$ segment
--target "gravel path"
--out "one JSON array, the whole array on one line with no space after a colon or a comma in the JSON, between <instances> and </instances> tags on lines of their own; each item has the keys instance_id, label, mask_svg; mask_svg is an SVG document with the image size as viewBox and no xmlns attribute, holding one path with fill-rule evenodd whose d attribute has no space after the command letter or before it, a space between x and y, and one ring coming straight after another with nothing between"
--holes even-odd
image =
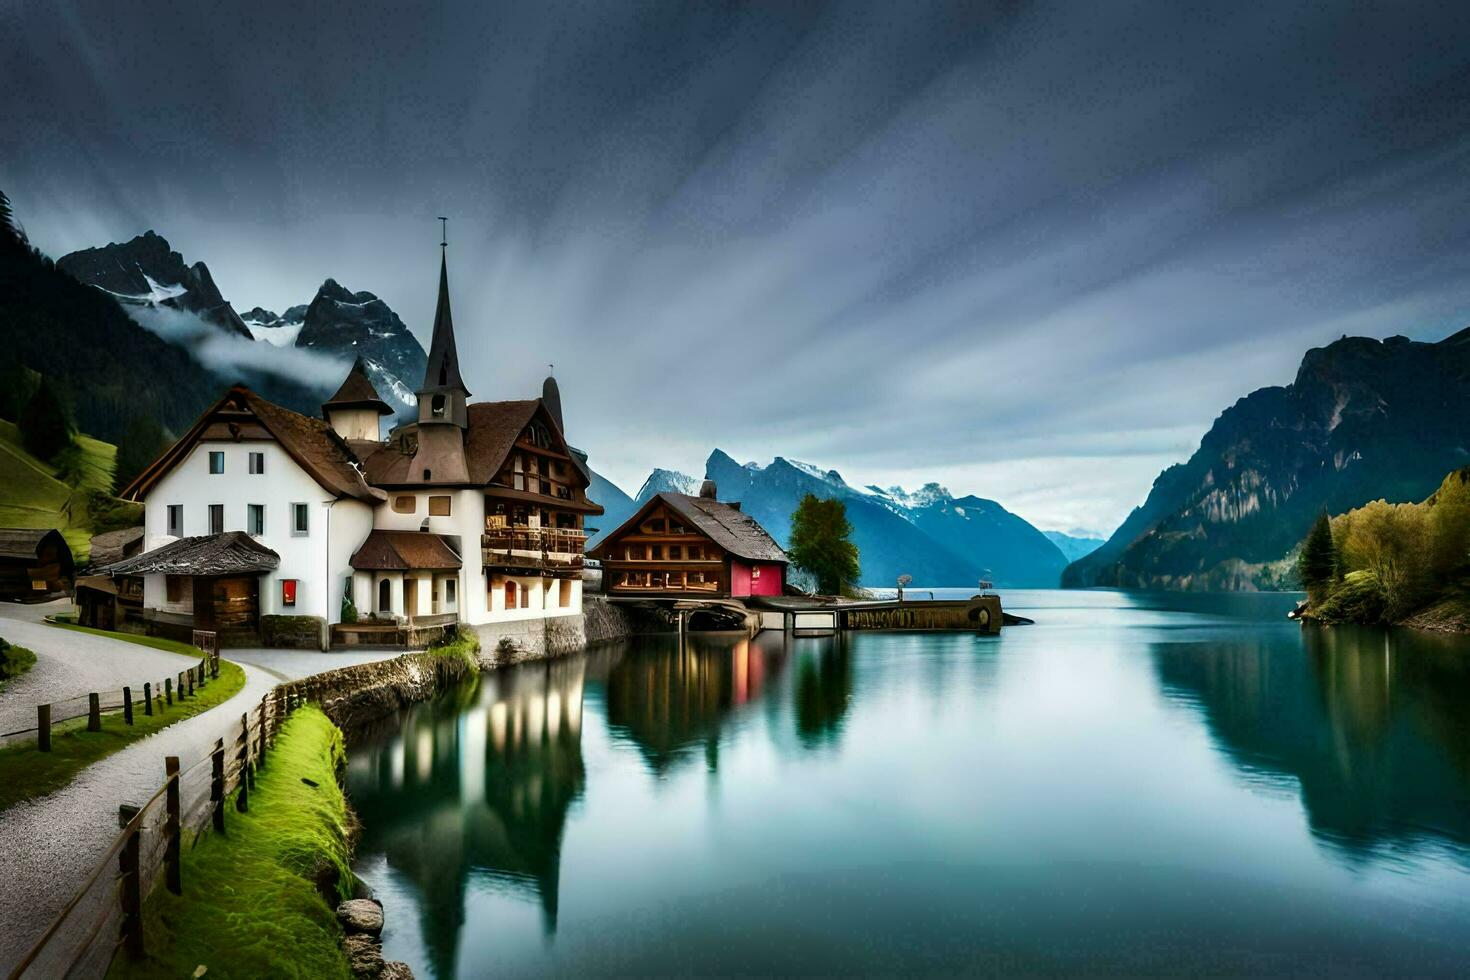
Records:
<instances>
[{"instance_id":1,"label":"gravel path","mask_svg":"<svg viewBox=\"0 0 1470 980\"><path fill-rule=\"evenodd\" d=\"M411 651L396 649L335 650L330 652L302 651L262 648L230 648L223 653L230 661L256 667L276 676L278 680L296 680L315 674L354 665L392 659Z\"/></svg>"},{"instance_id":2,"label":"gravel path","mask_svg":"<svg viewBox=\"0 0 1470 980\"><path fill-rule=\"evenodd\" d=\"M246 685L235 697L202 714L177 723L88 767L68 786L48 796L16 805L0 814L0 923L0 973L5 973L17 963L107 851L118 832L118 805L124 802L144 803L163 782L165 756L178 755L185 770L205 755L216 738L226 735L242 713L255 707L262 696L278 682L276 676L245 665Z\"/></svg>"},{"instance_id":3,"label":"gravel path","mask_svg":"<svg viewBox=\"0 0 1470 980\"><path fill-rule=\"evenodd\" d=\"M187 657L132 643L47 625L35 618L42 606L0 604L0 637L35 652L37 660L31 670L10 682L0 694L0 733L27 728L36 724L36 706L90 693L117 690L126 685L139 689L144 681L156 683L188 667L192 661Z\"/></svg>"}]
</instances>

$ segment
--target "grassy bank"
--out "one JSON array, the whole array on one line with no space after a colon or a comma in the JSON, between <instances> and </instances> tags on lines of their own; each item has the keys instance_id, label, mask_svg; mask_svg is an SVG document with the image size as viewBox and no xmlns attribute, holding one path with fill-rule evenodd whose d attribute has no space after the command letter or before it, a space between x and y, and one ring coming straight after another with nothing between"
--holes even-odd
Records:
<instances>
[{"instance_id":1,"label":"grassy bank","mask_svg":"<svg viewBox=\"0 0 1470 980\"><path fill-rule=\"evenodd\" d=\"M30 670L36 662L35 654L29 649L12 645L0 637L0 692L3 692L8 682Z\"/></svg>"},{"instance_id":2,"label":"grassy bank","mask_svg":"<svg viewBox=\"0 0 1470 980\"><path fill-rule=\"evenodd\" d=\"M169 705L155 704L153 715L145 715L140 704L134 708L134 725L128 726L121 710L102 715L101 732L86 732L86 716L52 725L52 751L40 752L32 742L0 749L0 812L21 801L43 796L68 784L82 769L174 723L199 714L231 698L244 687L244 671L237 665L221 660L219 677L196 689L195 697ZM173 641L106 632L82 627L64 627L102 635L182 654L178 668L183 669L203 657L197 648ZM141 684L146 680L158 681L162 678L139 678L135 697L142 698Z\"/></svg>"},{"instance_id":3,"label":"grassy bank","mask_svg":"<svg viewBox=\"0 0 1470 980\"><path fill-rule=\"evenodd\" d=\"M349 978L351 974L339 945L340 931L332 904L320 894L318 882L336 899L350 897L347 809L335 775L345 756L342 735L320 710L310 706L296 711L284 726L250 797L250 811L243 815L228 807L226 834L207 833L183 856L183 896L157 888L144 905L147 957L135 962L120 953L108 975L121 978L196 977L200 967L207 968L207 977L282 977Z\"/></svg>"},{"instance_id":4,"label":"grassy bank","mask_svg":"<svg viewBox=\"0 0 1470 980\"><path fill-rule=\"evenodd\" d=\"M72 445L52 462L41 461L26 451L16 424L0 419L0 526L26 528L60 528L80 566L89 556L91 534L141 522L141 506L125 504L110 496L116 453L114 445L79 434Z\"/></svg>"},{"instance_id":5,"label":"grassy bank","mask_svg":"<svg viewBox=\"0 0 1470 980\"><path fill-rule=\"evenodd\" d=\"M426 648L426 652L441 657L450 657L464 660L474 674L479 670L477 655L480 649L479 636L473 629L460 625L450 634L437 643Z\"/></svg>"}]
</instances>

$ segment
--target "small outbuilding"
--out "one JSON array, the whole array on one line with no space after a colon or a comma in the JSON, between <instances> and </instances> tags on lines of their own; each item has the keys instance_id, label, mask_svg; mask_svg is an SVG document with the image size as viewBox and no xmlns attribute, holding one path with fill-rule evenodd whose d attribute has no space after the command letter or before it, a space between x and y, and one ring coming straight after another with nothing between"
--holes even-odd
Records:
<instances>
[{"instance_id":1,"label":"small outbuilding","mask_svg":"<svg viewBox=\"0 0 1470 980\"><path fill-rule=\"evenodd\" d=\"M71 549L58 529L32 529L0 528L0 599L15 601L36 601L68 594L72 591L75 571Z\"/></svg>"},{"instance_id":2,"label":"small outbuilding","mask_svg":"<svg viewBox=\"0 0 1470 980\"><path fill-rule=\"evenodd\" d=\"M260 627L260 579L280 565L280 556L244 532L233 531L210 535L186 537L119 562L100 570L112 576L162 577L166 600L162 608L143 611L151 633L188 639L194 629L218 632L222 645L258 642Z\"/></svg>"}]
</instances>

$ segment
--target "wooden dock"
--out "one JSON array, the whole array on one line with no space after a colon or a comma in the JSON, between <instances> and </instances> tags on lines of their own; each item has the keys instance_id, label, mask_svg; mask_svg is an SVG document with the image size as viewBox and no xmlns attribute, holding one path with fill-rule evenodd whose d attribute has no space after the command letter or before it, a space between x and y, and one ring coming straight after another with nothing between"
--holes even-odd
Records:
<instances>
[{"instance_id":1,"label":"wooden dock","mask_svg":"<svg viewBox=\"0 0 1470 980\"><path fill-rule=\"evenodd\" d=\"M807 635L860 631L917 632L967 632L996 636L1007 622L1026 623L1030 621L1003 613L1000 596L989 592L961 600L897 600L829 601L799 597L692 598L670 599L616 599L612 601L662 606L675 615L680 632L687 631L690 617L701 612L741 624L750 634L771 630Z\"/></svg>"}]
</instances>

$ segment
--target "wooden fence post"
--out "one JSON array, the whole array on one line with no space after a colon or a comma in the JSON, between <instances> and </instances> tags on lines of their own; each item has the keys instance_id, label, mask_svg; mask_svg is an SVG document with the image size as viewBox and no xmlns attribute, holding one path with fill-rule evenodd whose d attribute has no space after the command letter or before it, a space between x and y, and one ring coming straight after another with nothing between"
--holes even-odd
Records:
<instances>
[{"instance_id":1,"label":"wooden fence post","mask_svg":"<svg viewBox=\"0 0 1470 980\"><path fill-rule=\"evenodd\" d=\"M51 705L47 704L37 705L37 712L38 722L37 726L39 751L47 752L51 751Z\"/></svg>"},{"instance_id":2,"label":"wooden fence post","mask_svg":"<svg viewBox=\"0 0 1470 980\"><path fill-rule=\"evenodd\" d=\"M144 954L144 940L142 914L142 894L140 864L140 827L130 822L131 829L119 857L121 877L121 903L123 915L122 931L125 947L132 957L141 958Z\"/></svg>"},{"instance_id":3,"label":"wooden fence post","mask_svg":"<svg viewBox=\"0 0 1470 980\"><path fill-rule=\"evenodd\" d=\"M96 692L88 694L89 700L87 730L90 732L96 732L101 730L100 708L100 695Z\"/></svg>"},{"instance_id":4,"label":"wooden fence post","mask_svg":"<svg viewBox=\"0 0 1470 980\"><path fill-rule=\"evenodd\" d=\"M145 682L143 687L144 693L144 714L148 716L153 716L152 687L151 682Z\"/></svg>"},{"instance_id":5,"label":"wooden fence post","mask_svg":"<svg viewBox=\"0 0 1470 980\"><path fill-rule=\"evenodd\" d=\"M166 702L170 707L173 703L173 699L172 678L165 678L164 683L164 687Z\"/></svg>"},{"instance_id":6,"label":"wooden fence post","mask_svg":"<svg viewBox=\"0 0 1470 980\"><path fill-rule=\"evenodd\" d=\"M239 738L240 747L236 756L239 765L238 790L235 804L238 812L244 813L248 811L248 794L249 790L248 771L249 767L248 748L248 715L242 715L242 732Z\"/></svg>"},{"instance_id":7,"label":"wooden fence post","mask_svg":"<svg viewBox=\"0 0 1470 980\"><path fill-rule=\"evenodd\" d=\"M257 759L256 768L261 770L265 767L267 744L267 699L263 698L260 703L258 712L259 716L257 727L257 734L258 742L256 755Z\"/></svg>"},{"instance_id":8,"label":"wooden fence post","mask_svg":"<svg viewBox=\"0 0 1470 980\"><path fill-rule=\"evenodd\" d=\"M210 660L211 676L217 679L219 675L219 656L217 652L211 655Z\"/></svg>"},{"instance_id":9,"label":"wooden fence post","mask_svg":"<svg viewBox=\"0 0 1470 980\"><path fill-rule=\"evenodd\" d=\"M195 678L194 671L192 669L185 671L186 675L188 690L188 697L193 698L195 694Z\"/></svg>"},{"instance_id":10,"label":"wooden fence post","mask_svg":"<svg viewBox=\"0 0 1470 980\"><path fill-rule=\"evenodd\" d=\"M125 724L130 726L134 724L132 692L130 687L124 686L122 690L124 702L124 716Z\"/></svg>"},{"instance_id":11,"label":"wooden fence post","mask_svg":"<svg viewBox=\"0 0 1470 980\"><path fill-rule=\"evenodd\" d=\"M166 883L167 889L177 895L182 895L181 870L181 781L179 756L170 756L165 759L167 785L166 802L166 821L165 832L167 840L165 853Z\"/></svg>"},{"instance_id":12,"label":"wooden fence post","mask_svg":"<svg viewBox=\"0 0 1470 980\"><path fill-rule=\"evenodd\" d=\"M223 832L225 828L224 807L224 790L225 778L224 773L225 755L224 742L222 737L216 741L212 756L211 801L213 805L213 826L216 832Z\"/></svg>"}]
</instances>

